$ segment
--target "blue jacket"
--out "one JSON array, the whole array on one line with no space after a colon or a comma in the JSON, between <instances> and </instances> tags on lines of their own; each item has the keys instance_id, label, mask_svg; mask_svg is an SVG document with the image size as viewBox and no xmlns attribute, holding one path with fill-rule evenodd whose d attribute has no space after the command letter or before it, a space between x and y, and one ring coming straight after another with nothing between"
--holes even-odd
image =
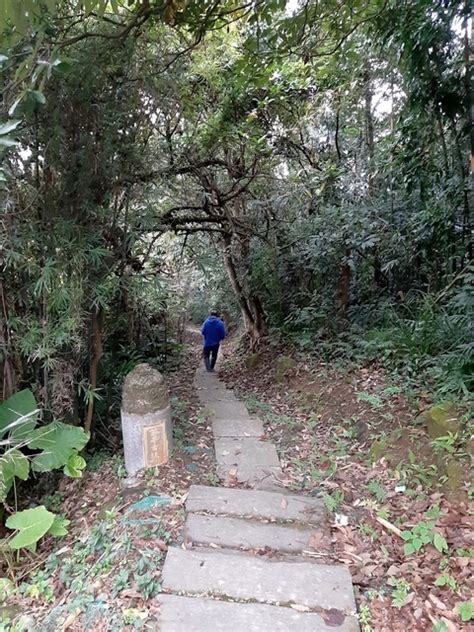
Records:
<instances>
[{"instance_id":1,"label":"blue jacket","mask_svg":"<svg viewBox=\"0 0 474 632\"><path fill-rule=\"evenodd\" d=\"M214 316L209 316L206 320L203 325L201 332L204 338L204 347L208 347L212 346L217 345L225 338L225 329L223 321L218 318Z\"/></svg>"}]
</instances>

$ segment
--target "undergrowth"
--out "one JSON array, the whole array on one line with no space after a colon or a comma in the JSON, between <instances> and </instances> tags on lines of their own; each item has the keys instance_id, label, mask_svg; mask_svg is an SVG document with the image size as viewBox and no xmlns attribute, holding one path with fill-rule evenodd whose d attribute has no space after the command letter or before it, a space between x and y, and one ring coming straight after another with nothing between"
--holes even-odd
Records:
<instances>
[{"instance_id":1,"label":"undergrowth","mask_svg":"<svg viewBox=\"0 0 474 632\"><path fill-rule=\"evenodd\" d=\"M297 331L284 327L279 333L280 337L289 341L302 351L317 355L325 361L340 367L375 362L387 369L393 381L403 382L405 389L416 388L421 385L437 399L454 397L470 400L474 386L474 323L472 316L474 309L474 273L466 272L464 287L455 291L441 303L436 296L414 292L408 294L398 304L392 301L364 308L357 304L349 314L349 323L343 328L338 330L325 326L315 330L307 327Z\"/></svg>"}]
</instances>

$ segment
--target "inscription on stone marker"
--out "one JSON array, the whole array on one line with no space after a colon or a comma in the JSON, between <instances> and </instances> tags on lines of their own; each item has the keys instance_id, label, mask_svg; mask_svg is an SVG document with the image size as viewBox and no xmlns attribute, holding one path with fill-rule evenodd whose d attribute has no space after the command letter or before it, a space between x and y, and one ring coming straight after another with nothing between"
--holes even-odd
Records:
<instances>
[{"instance_id":1,"label":"inscription on stone marker","mask_svg":"<svg viewBox=\"0 0 474 632\"><path fill-rule=\"evenodd\" d=\"M167 460L167 452L165 428L164 423L152 426L143 427L143 440L145 467L152 467L160 465Z\"/></svg>"}]
</instances>

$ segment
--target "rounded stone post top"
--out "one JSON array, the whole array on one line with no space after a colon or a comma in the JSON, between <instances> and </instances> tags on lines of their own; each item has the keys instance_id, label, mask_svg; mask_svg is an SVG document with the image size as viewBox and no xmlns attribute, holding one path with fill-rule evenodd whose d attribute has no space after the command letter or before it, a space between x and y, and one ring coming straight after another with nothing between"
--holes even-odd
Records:
<instances>
[{"instance_id":1,"label":"rounded stone post top","mask_svg":"<svg viewBox=\"0 0 474 632\"><path fill-rule=\"evenodd\" d=\"M167 408L169 405L169 393L164 379L161 373L146 363L143 363L136 366L126 377L123 384L122 401L122 410L126 413L143 415Z\"/></svg>"}]
</instances>

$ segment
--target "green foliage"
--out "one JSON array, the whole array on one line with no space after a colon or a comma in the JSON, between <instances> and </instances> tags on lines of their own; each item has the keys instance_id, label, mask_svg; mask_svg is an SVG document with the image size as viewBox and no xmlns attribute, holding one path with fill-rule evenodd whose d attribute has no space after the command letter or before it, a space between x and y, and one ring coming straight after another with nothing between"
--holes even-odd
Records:
<instances>
[{"instance_id":1,"label":"green foliage","mask_svg":"<svg viewBox=\"0 0 474 632\"><path fill-rule=\"evenodd\" d=\"M435 438L430 442L433 448L436 453L446 452L450 454L454 454L455 450L455 446L458 440L458 434L454 433L448 432L448 435Z\"/></svg>"},{"instance_id":2,"label":"green foliage","mask_svg":"<svg viewBox=\"0 0 474 632\"><path fill-rule=\"evenodd\" d=\"M375 542L378 538L379 537L376 531L367 523L360 523L357 527L358 531L369 538L371 542Z\"/></svg>"},{"instance_id":3,"label":"green foliage","mask_svg":"<svg viewBox=\"0 0 474 632\"><path fill-rule=\"evenodd\" d=\"M460 619L463 623L468 622L474 619L474 606L472 602L463 602L458 605L457 611Z\"/></svg>"},{"instance_id":4,"label":"green foliage","mask_svg":"<svg viewBox=\"0 0 474 632\"><path fill-rule=\"evenodd\" d=\"M401 479L407 483L418 484L425 488L429 488L436 482L440 482L440 479L437 466L435 464L427 465L417 463L416 457L412 451L409 451L409 458L408 462L404 461L399 462L395 469L399 474ZM407 490L407 493L412 491L414 490Z\"/></svg>"},{"instance_id":5,"label":"green foliage","mask_svg":"<svg viewBox=\"0 0 474 632\"><path fill-rule=\"evenodd\" d=\"M87 458L87 463L86 468L88 471L95 472L99 470L111 457L111 454L105 451L97 450Z\"/></svg>"},{"instance_id":6,"label":"green foliage","mask_svg":"<svg viewBox=\"0 0 474 632\"><path fill-rule=\"evenodd\" d=\"M344 500L344 492L341 490L336 490L329 494L323 494L322 496L323 502L325 507L328 512L334 512L338 510L342 504Z\"/></svg>"},{"instance_id":7,"label":"green foliage","mask_svg":"<svg viewBox=\"0 0 474 632\"><path fill-rule=\"evenodd\" d=\"M175 445L182 447L185 441L187 427L189 423L189 414L187 408L190 403L177 397L172 397L170 401L172 418L173 418L173 440Z\"/></svg>"},{"instance_id":8,"label":"green foliage","mask_svg":"<svg viewBox=\"0 0 474 632\"><path fill-rule=\"evenodd\" d=\"M6 601L13 595L15 591L15 587L12 581L6 578L2 577L0 580L0 604L2 604Z\"/></svg>"},{"instance_id":9,"label":"green foliage","mask_svg":"<svg viewBox=\"0 0 474 632\"><path fill-rule=\"evenodd\" d=\"M0 443L3 452L0 456L0 498L4 503L15 478L27 480L30 470L37 472L47 472L64 466L64 473L71 476L81 476L86 461L76 453L85 446L89 437L82 429L57 422L44 426L36 427L39 413L35 399L30 390L24 390L8 398L0 407L0 420L1 434L7 437ZM34 548L38 540L46 534L58 537L66 534L68 521L48 511L44 505L15 513L7 518L5 527L18 531L8 542L11 549ZM28 447L28 457L21 451ZM36 449L40 452L32 454Z\"/></svg>"},{"instance_id":10,"label":"green foliage","mask_svg":"<svg viewBox=\"0 0 474 632\"><path fill-rule=\"evenodd\" d=\"M359 622L361 626L362 632L372 632L371 622L372 618L369 606L363 603L358 610L358 616Z\"/></svg>"},{"instance_id":11,"label":"green foliage","mask_svg":"<svg viewBox=\"0 0 474 632\"><path fill-rule=\"evenodd\" d=\"M147 616L146 613L136 608L126 608L122 610L123 624L126 625L130 625L134 626Z\"/></svg>"},{"instance_id":12,"label":"green foliage","mask_svg":"<svg viewBox=\"0 0 474 632\"><path fill-rule=\"evenodd\" d=\"M397 608L400 608L404 606L407 598L412 588L410 583L403 578L390 577L387 583L393 587L392 594L392 605Z\"/></svg>"},{"instance_id":13,"label":"green foliage","mask_svg":"<svg viewBox=\"0 0 474 632\"><path fill-rule=\"evenodd\" d=\"M20 442L30 435L36 425L38 417L38 411L33 393L29 390L25 389L13 395L0 405L0 437L8 432L13 440Z\"/></svg>"},{"instance_id":14,"label":"green foliage","mask_svg":"<svg viewBox=\"0 0 474 632\"><path fill-rule=\"evenodd\" d=\"M366 486L368 490L372 493L378 502L382 502L385 500L386 494L385 490L381 484L378 481L372 480Z\"/></svg>"},{"instance_id":15,"label":"green foliage","mask_svg":"<svg viewBox=\"0 0 474 632\"><path fill-rule=\"evenodd\" d=\"M148 600L160 591L161 584L151 571L148 571L142 574L135 573L133 578L137 591L143 595L144 599Z\"/></svg>"},{"instance_id":16,"label":"green foliage","mask_svg":"<svg viewBox=\"0 0 474 632\"><path fill-rule=\"evenodd\" d=\"M82 450L85 446L89 438L88 434L83 431L83 429L64 424L60 422L55 422L37 429L32 432L28 441L29 448L43 450L32 459L32 468L38 472L44 472L59 468L64 466L66 475L77 477L85 466L85 460L77 455L77 450Z\"/></svg>"},{"instance_id":17,"label":"green foliage","mask_svg":"<svg viewBox=\"0 0 474 632\"><path fill-rule=\"evenodd\" d=\"M121 591L128 587L129 581L130 571L126 568L121 570L115 574L114 579L112 585L112 591L111 593L114 598L119 595Z\"/></svg>"},{"instance_id":18,"label":"green foliage","mask_svg":"<svg viewBox=\"0 0 474 632\"><path fill-rule=\"evenodd\" d=\"M39 571L32 575L32 581L21 584L20 588L20 592L29 598L36 600L43 601L47 603L54 601L54 590L46 573Z\"/></svg>"},{"instance_id":19,"label":"green foliage","mask_svg":"<svg viewBox=\"0 0 474 632\"><path fill-rule=\"evenodd\" d=\"M9 542L11 548L16 549L29 547L36 544L36 542L52 528L55 520L54 514L46 510L45 506L42 506L18 512L7 519L5 524L8 528L19 531Z\"/></svg>"},{"instance_id":20,"label":"green foliage","mask_svg":"<svg viewBox=\"0 0 474 632\"><path fill-rule=\"evenodd\" d=\"M364 392L358 392L357 395L357 399L360 401L369 403L372 407L379 408L382 404L381 398L376 395Z\"/></svg>"},{"instance_id":21,"label":"green foliage","mask_svg":"<svg viewBox=\"0 0 474 632\"><path fill-rule=\"evenodd\" d=\"M458 590L457 589L457 583L455 579L447 572L443 572L442 574L437 577L435 581L435 585L439 587L443 587L445 586L449 588L454 591Z\"/></svg>"},{"instance_id":22,"label":"green foliage","mask_svg":"<svg viewBox=\"0 0 474 632\"><path fill-rule=\"evenodd\" d=\"M425 517L431 520L436 520L440 518L444 515L442 511L440 510L439 505L434 505L428 509L425 513Z\"/></svg>"},{"instance_id":23,"label":"green foliage","mask_svg":"<svg viewBox=\"0 0 474 632\"><path fill-rule=\"evenodd\" d=\"M428 544L432 544L441 553L448 551L448 546L444 537L438 532L434 530L434 522L420 522L410 530L402 531L401 535L402 539L406 542L404 546L404 551L405 555L410 555L420 550Z\"/></svg>"},{"instance_id":24,"label":"green foliage","mask_svg":"<svg viewBox=\"0 0 474 632\"><path fill-rule=\"evenodd\" d=\"M12 396L0 405L0 421L2 434L8 433L7 438L0 443L3 452L0 456L0 499L5 499L16 477L22 480L26 480L30 470L30 460L32 470L38 472L44 472L64 466L77 476L85 465L85 461L77 455L77 450L81 450L88 441L88 435L81 429L57 422L46 426L35 428L38 420L38 411L35 399L31 391L25 390ZM20 450L25 447L31 450L37 449L42 451L28 458ZM73 459L72 463L73 467L69 465L69 459Z\"/></svg>"},{"instance_id":25,"label":"green foliage","mask_svg":"<svg viewBox=\"0 0 474 632\"><path fill-rule=\"evenodd\" d=\"M64 492L59 491L55 491L53 494L49 494L45 495L41 498L41 504L45 506L49 511L56 512L60 511L61 504L64 496Z\"/></svg>"}]
</instances>

